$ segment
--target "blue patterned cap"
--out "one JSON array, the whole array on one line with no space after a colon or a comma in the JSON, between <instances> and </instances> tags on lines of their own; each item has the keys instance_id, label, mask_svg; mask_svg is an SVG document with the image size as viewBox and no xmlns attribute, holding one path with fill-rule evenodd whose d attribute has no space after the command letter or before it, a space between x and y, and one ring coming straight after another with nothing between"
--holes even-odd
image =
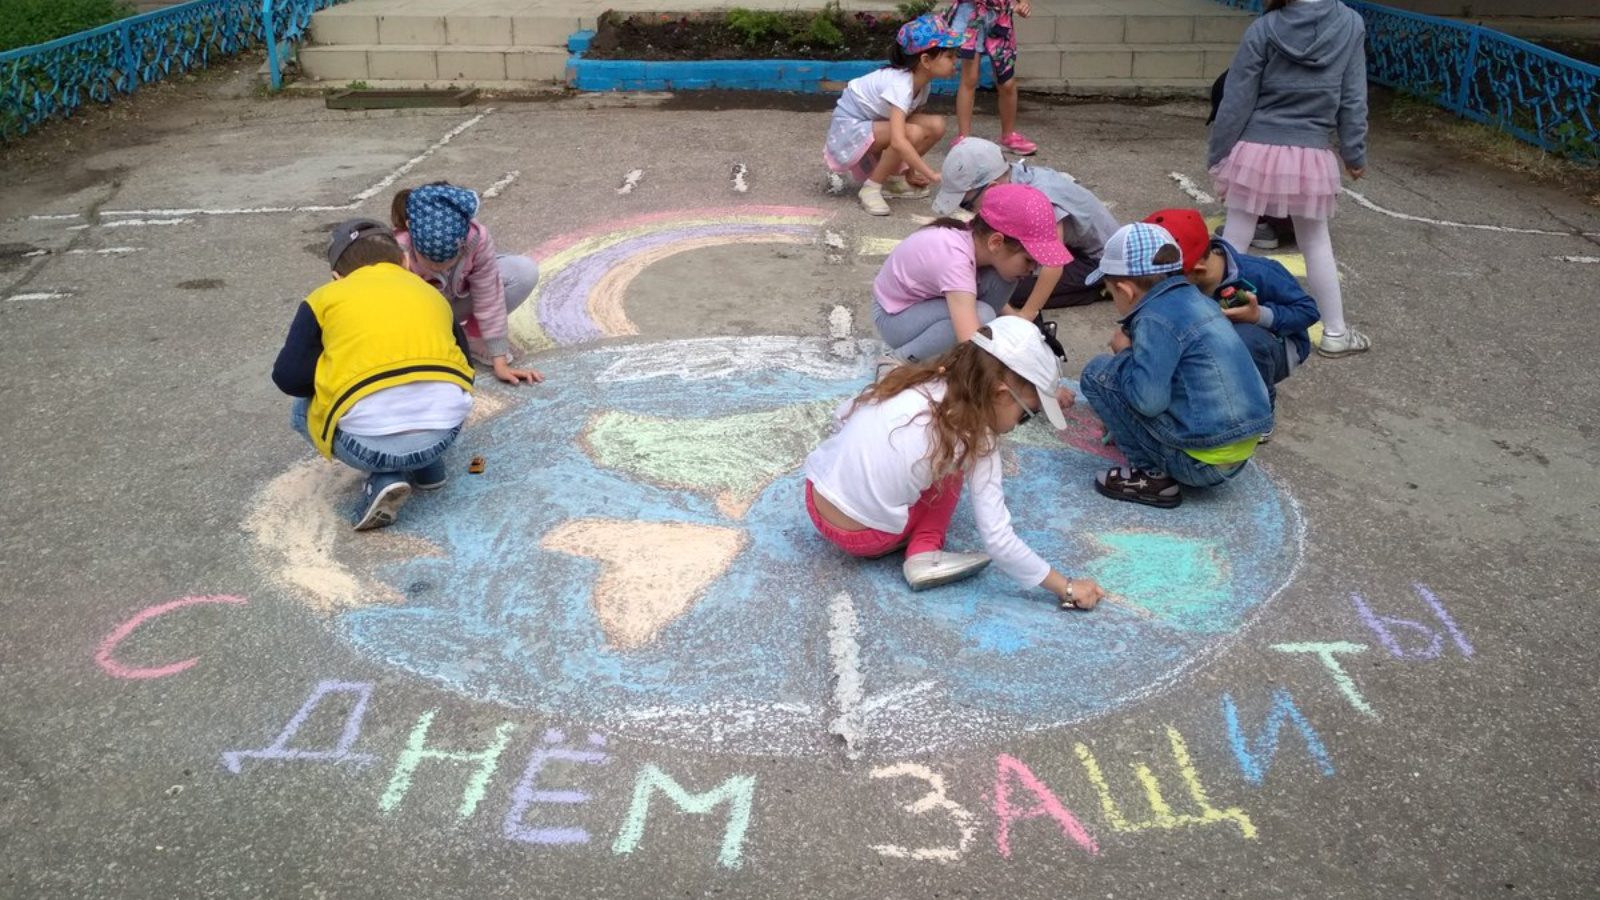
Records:
<instances>
[{"instance_id":1,"label":"blue patterned cap","mask_svg":"<svg viewBox=\"0 0 1600 900\"><path fill-rule=\"evenodd\" d=\"M914 55L941 48L959 48L962 42L962 37L950 29L940 15L926 14L906 23L898 30L897 43L905 53Z\"/></svg>"},{"instance_id":2,"label":"blue patterned cap","mask_svg":"<svg viewBox=\"0 0 1600 900\"><path fill-rule=\"evenodd\" d=\"M1166 229L1151 223L1140 222L1122 226L1107 240L1100 264L1085 280L1086 285L1097 283L1105 276L1137 276L1175 274L1183 272L1182 252L1176 241ZM1169 245L1174 248L1176 259L1170 263L1156 263L1153 258L1161 248Z\"/></svg>"},{"instance_id":3,"label":"blue patterned cap","mask_svg":"<svg viewBox=\"0 0 1600 900\"><path fill-rule=\"evenodd\" d=\"M406 201L406 214L411 245L423 257L435 263L449 262L458 255L467 237L470 224L478 209L479 197L470 190L446 184L429 184L413 190Z\"/></svg>"}]
</instances>

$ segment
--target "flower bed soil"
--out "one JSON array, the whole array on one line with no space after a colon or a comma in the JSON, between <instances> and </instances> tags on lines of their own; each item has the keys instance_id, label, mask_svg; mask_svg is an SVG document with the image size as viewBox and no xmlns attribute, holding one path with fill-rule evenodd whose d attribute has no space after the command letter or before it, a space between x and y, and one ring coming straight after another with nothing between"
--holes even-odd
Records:
<instances>
[{"instance_id":1,"label":"flower bed soil","mask_svg":"<svg viewBox=\"0 0 1600 900\"><path fill-rule=\"evenodd\" d=\"M847 13L833 9L820 12L798 12L771 14L789 19L789 36L750 38L750 29L739 30L728 23L726 13L663 14L650 12L624 16L611 10L600 18L595 36L584 56L589 59L664 61L786 59L837 61L884 58L903 20L895 14ZM831 27L813 28L811 23L819 16L826 16ZM815 36L818 29L824 34L821 40Z\"/></svg>"}]
</instances>

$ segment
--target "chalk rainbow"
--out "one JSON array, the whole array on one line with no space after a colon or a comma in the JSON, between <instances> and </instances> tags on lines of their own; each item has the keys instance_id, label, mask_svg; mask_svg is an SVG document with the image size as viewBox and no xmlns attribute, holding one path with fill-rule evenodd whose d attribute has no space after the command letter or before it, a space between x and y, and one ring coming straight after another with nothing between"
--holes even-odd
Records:
<instances>
[{"instance_id":1,"label":"chalk rainbow","mask_svg":"<svg viewBox=\"0 0 1600 900\"><path fill-rule=\"evenodd\" d=\"M529 301L512 313L509 322L510 338L527 351L584 343L606 337L638 334L623 306L628 285L649 265L688 250L732 244L778 243L805 244L813 242L817 228L829 218L822 209L771 205L667 211L611 222L551 239L531 252L541 267L540 281Z\"/></svg>"}]
</instances>

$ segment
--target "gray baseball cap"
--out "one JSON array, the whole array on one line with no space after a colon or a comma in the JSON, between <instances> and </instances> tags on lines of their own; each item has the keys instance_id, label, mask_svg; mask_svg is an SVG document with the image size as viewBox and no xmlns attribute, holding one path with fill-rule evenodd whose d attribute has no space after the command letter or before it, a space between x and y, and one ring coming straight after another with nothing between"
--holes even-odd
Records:
<instances>
[{"instance_id":1,"label":"gray baseball cap","mask_svg":"<svg viewBox=\"0 0 1600 900\"><path fill-rule=\"evenodd\" d=\"M358 218L345 221L336 226L331 235L327 253L330 268L337 269L339 260L351 244L363 237L373 234L393 235L388 225L370 218Z\"/></svg>"},{"instance_id":2,"label":"gray baseball cap","mask_svg":"<svg viewBox=\"0 0 1600 900\"><path fill-rule=\"evenodd\" d=\"M987 186L1006 173L1009 167L999 146L991 141L969 137L962 140L948 151L941 168L941 187L932 204L933 213L946 216L959 208L967 192Z\"/></svg>"}]
</instances>

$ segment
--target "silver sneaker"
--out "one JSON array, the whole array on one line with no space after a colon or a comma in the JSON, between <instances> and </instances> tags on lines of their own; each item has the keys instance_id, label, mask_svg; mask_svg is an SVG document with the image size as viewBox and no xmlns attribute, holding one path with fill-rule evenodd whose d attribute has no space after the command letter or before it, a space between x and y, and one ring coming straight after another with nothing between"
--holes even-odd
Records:
<instances>
[{"instance_id":1,"label":"silver sneaker","mask_svg":"<svg viewBox=\"0 0 1600 900\"><path fill-rule=\"evenodd\" d=\"M929 551L907 557L903 565L903 573L909 586L914 592L959 581L976 574L989 565L992 559L984 553L961 553L942 551Z\"/></svg>"}]
</instances>

